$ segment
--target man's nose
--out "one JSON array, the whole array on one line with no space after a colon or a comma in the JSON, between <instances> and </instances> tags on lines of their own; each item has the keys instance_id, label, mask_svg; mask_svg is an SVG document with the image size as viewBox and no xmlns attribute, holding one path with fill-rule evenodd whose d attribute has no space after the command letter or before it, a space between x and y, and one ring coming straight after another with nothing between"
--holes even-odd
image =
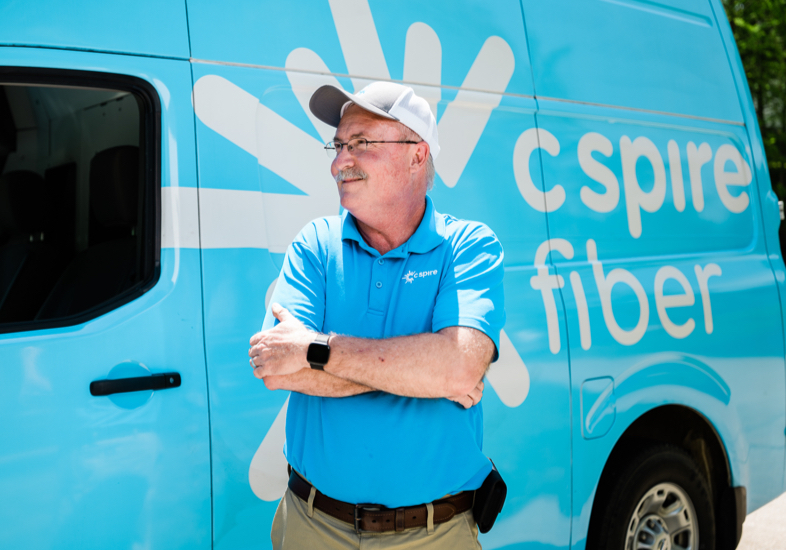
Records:
<instances>
[{"instance_id":1,"label":"man's nose","mask_svg":"<svg viewBox=\"0 0 786 550\"><path fill-rule=\"evenodd\" d=\"M353 155L349 153L347 145L344 145L333 160L331 168L334 176L338 173L338 171L343 169L354 165L355 159Z\"/></svg>"}]
</instances>

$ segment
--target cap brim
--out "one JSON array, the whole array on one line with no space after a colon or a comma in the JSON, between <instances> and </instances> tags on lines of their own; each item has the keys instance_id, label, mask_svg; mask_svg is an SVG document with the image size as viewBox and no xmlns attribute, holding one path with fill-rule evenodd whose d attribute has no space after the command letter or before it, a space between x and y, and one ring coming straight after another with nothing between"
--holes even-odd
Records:
<instances>
[{"instance_id":1,"label":"cap brim","mask_svg":"<svg viewBox=\"0 0 786 550\"><path fill-rule=\"evenodd\" d=\"M333 127L337 127L340 122L342 108L347 101L351 101L366 110L379 116L394 120L398 120L397 118L358 97L332 85L323 85L314 92L309 101L309 108L314 115L320 120Z\"/></svg>"}]
</instances>

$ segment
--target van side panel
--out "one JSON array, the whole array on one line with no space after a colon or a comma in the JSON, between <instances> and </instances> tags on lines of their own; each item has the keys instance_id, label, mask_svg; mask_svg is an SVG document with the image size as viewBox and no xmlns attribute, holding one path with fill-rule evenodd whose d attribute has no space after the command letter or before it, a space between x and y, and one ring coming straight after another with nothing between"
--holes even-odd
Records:
<instances>
[{"instance_id":1,"label":"van side panel","mask_svg":"<svg viewBox=\"0 0 786 550\"><path fill-rule=\"evenodd\" d=\"M542 163L546 189L560 183L565 189L565 202L548 213L550 239L563 242L563 259L554 258L556 272L569 282L560 290L567 312L573 398L574 500L573 545L583 546L599 476L614 445L630 424L647 411L664 404L680 404L700 412L720 435L729 459L733 484L747 486L749 512L781 493L786 397L779 297L763 237L764 225L751 148L721 37L710 6L703 2L654 4L632 1L536 3L524 1L538 107L537 124L560 144L560 157ZM609 392L592 391L598 380L614 380ZM553 16L552 9L567 15L567 23ZM562 25L576 25L575 32L563 32ZM560 20L560 33L551 29Z\"/></svg>"},{"instance_id":2,"label":"van side panel","mask_svg":"<svg viewBox=\"0 0 786 550\"><path fill-rule=\"evenodd\" d=\"M675 113L741 122L742 117L734 88L734 83L710 7L706 0L677 1L601 0L582 2L571 0L522 0L532 54L533 75L537 96Z\"/></svg>"},{"instance_id":3,"label":"van side panel","mask_svg":"<svg viewBox=\"0 0 786 550\"><path fill-rule=\"evenodd\" d=\"M514 54L515 71L505 89L509 93L531 96L533 88L525 36L522 30L521 9L517 1L496 2L493 10L479 0L463 2L459 10L451 3L410 0L391 2L323 0L269 3L261 10L258 3L248 0L233 2L231 7L207 0L187 0L193 58L198 59L321 72L380 80L392 79L408 82L495 91L485 79L465 81L469 70L480 51L486 46L488 54L505 63L508 49ZM358 80L353 80L354 91L359 90ZM501 38L508 47L503 46L497 38Z\"/></svg>"},{"instance_id":4,"label":"van side panel","mask_svg":"<svg viewBox=\"0 0 786 550\"><path fill-rule=\"evenodd\" d=\"M574 464L602 468L609 451L627 426L649 408L669 403L682 404L698 411L711 421L725 442L735 485L746 485L752 509L780 493L780 472L773 485L773 467L783 461L783 345L780 336L761 338L780 325L777 293L761 233L757 192L747 187L748 206L742 211L727 198L724 204L717 184L734 163L723 155L737 156L747 164L745 128L645 116L607 109L603 110L541 100L537 124L555 135L565 156L544 164L544 178L564 184L568 198L563 207L549 214L551 237L566 239L574 248L573 260L555 259L556 271L569 283L561 290L567 312L574 405ZM576 406L583 382L606 376L613 377L617 421L602 441L581 436L594 420ZM703 209L697 212L698 188L690 186L691 143L711 159L701 168ZM593 476L575 476L575 513L584 514L583 498L590 498L597 481ZM615 180L619 186L619 201L608 213L596 211L609 207ZM684 204L676 189L680 169L684 175ZM637 198L641 188L649 195L642 206ZM586 529L583 514L575 532ZM694 184L700 171L694 170Z\"/></svg>"},{"instance_id":5,"label":"van side panel","mask_svg":"<svg viewBox=\"0 0 786 550\"><path fill-rule=\"evenodd\" d=\"M722 4L716 0L712 0L712 6L717 18L732 69L751 146L751 153L760 197L765 240L769 259L778 286L781 310L783 315L782 326L786 332L786 310L783 303L786 298L786 271L784 267L783 248L779 241L779 227L782 222L779 215L778 198L772 189L761 137L759 126L745 72L728 22ZM786 464L781 491L786 489Z\"/></svg>"},{"instance_id":6,"label":"van side panel","mask_svg":"<svg viewBox=\"0 0 786 550\"><path fill-rule=\"evenodd\" d=\"M764 248L756 181L748 178L753 162L731 74L710 6L705 3L615 1L500 4L493 10L440 4L315 2L295 7L282 3L261 11L251 2L225 7L193 0L188 3L193 53L193 102L197 120L201 238L213 444L215 547L243 547L266 542L272 516L287 479L282 451L287 395L265 390L244 365L248 337L259 328L288 243L308 220L337 212L337 199L322 147L335 131L314 119L306 107L313 89L327 82L355 92L372 79L404 80L430 101L438 119L442 146L433 198L439 210L486 222L499 236L505 249L508 321L502 340L500 361L490 369L485 400L485 450L497 463L510 486L509 499L495 529L481 540L493 547L521 544L561 547L584 544L594 495L605 461L621 434L639 416L659 405L678 403L697 410L715 426L730 456L733 482L748 486L753 503L774 497L772 464L782 471L785 400L782 338L761 338L781 316L771 305L778 298ZM469 27L453 20L457 13L474 19ZM531 34L523 33L520 6Z\"/></svg>"},{"instance_id":7,"label":"van side panel","mask_svg":"<svg viewBox=\"0 0 786 550\"><path fill-rule=\"evenodd\" d=\"M188 33L185 3L181 0L144 0L124 4L99 0L84 0L74 3L66 3L55 0L27 0L23 2L3 2L0 6L0 44L27 46L37 46L117 52L188 59L189 55Z\"/></svg>"},{"instance_id":8,"label":"van side panel","mask_svg":"<svg viewBox=\"0 0 786 550\"><path fill-rule=\"evenodd\" d=\"M245 358L248 338L261 327L265 309L289 242L310 219L338 213L338 199L324 147L336 130L314 120L307 108L308 98L319 85L331 83L355 92L373 75L412 82L436 112L443 150L436 162L437 179L431 194L438 210L458 217L483 221L497 233L505 250L507 323L501 339L500 358L489 370L484 398L484 452L495 461L509 487L508 499L493 531L480 538L485 547L520 545L566 549L570 542L571 501L570 394L564 310L558 295L547 312L542 307L542 290L555 282L546 267L549 253L541 168L540 136L536 125L528 59L519 3L498 3L496 9L470 3L473 26L457 25L452 4L374 3L354 2L350 11L340 9L344 3L314 2L309 9L276 6L277 19L239 5L227 11L199 1L189 3L194 55L193 72L200 187L200 215L213 448L215 548L267 547L273 513L287 483L283 452L287 394L269 391L253 376ZM220 41L210 25L238 37L236 41ZM347 29L358 30L364 45L351 42ZM381 54L358 58L358 48ZM245 63L253 66L236 66L214 60ZM252 24L237 26L246 16ZM293 25L305 32L287 32ZM365 419L352 420L359 427Z\"/></svg>"}]
</instances>

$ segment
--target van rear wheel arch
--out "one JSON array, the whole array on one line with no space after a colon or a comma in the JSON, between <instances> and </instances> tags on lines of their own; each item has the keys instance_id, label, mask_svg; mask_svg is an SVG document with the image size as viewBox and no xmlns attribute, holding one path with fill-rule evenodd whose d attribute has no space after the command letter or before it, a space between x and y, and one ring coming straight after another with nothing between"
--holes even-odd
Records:
<instances>
[{"instance_id":1,"label":"van rear wheel arch","mask_svg":"<svg viewBox=\"0 0 786 550\"><path fill-rule=\"evenodd\" d=\"M673 445L657 445L644 448L622 471L618 478L613 481L613 487L601 511L602 515L597 536L597 548L636 550L656 548L684 548L692 550L715 550L715 512L708 485L691 455L684 450Z\"/></svg>"},{"instance_id":2,"label":"van rear wheel arch","mask_svg":"<svg viewBox=\"0 0 786 550\"><path fill-rule=\"evenodd\" d=\"M618 440L607 461L600 478L591 514L586 548L590 550L602 547L603 523L607 516L608 506L613 505L614 491L618 488L620 477L635 466L635 462L643 460L651 450L667 445L685 453L695 466L707 488L714 514L713 536L707 540L716 539L718 550L735 548L738 538L733 533L719 532L724 526L735 525L736 510L729 503L728 495L731 489L731 474L725 447L711 423L701 414L690 408L678 405L667 405L649 411L632 423Z\"/></svg>"}]
</instances>

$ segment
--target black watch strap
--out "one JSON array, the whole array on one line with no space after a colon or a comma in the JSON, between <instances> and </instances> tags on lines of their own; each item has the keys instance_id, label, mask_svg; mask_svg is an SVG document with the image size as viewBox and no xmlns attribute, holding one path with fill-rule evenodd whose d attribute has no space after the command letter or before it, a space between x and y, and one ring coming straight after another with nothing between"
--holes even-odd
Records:
<instances>
[{"instance_id":1,"label":"black watch strap","mask_svg":"<svg viewBox=\"0 0 786 550\"><path fill-rule=\"evenodd\" d=\"M329 340L331 335L319 333L315 335L313 342L309 346L307 353L307 360L313 370L324 370L324 366L329 361L330 351Z\"/></svg>"}]
</instances>

